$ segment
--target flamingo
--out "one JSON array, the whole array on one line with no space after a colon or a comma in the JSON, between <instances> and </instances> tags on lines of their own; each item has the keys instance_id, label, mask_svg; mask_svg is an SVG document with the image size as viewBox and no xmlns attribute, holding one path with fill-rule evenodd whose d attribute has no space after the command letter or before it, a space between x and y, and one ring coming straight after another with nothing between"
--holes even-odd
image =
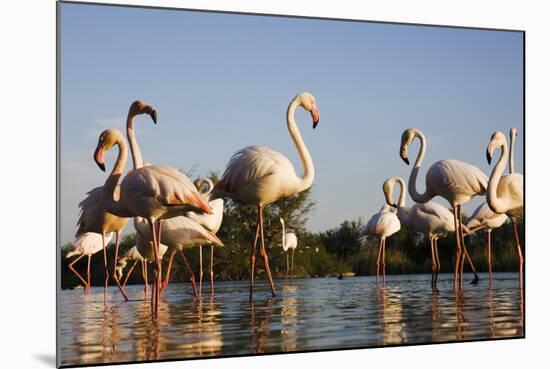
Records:
<instances>
[{"instance_id":1,"label":"flamingo","mask_svg":"<svg viewBox=\"0 0 550 369\"><path fill-rule=\"evenodd\" d=\"M109 233L106 238L94 232L86 232L77 237L70 250L66 255L67 260L68 259L76 255L80 255L70 263L68 267L82 282L85 286L86 291L90 289L90 263L92 255L102 250L103 246L103 239L108 244L112 238L112 233ZM74 264L84 256L88 256L87 271L87 282L74 268Z\"/></svg>"},{"instance_id":2,"label":"flamingo","mask_svg":"<svg viewBox=\"0 0 550 369\"><path fill-rule=\"evenodd\" d=\"M260 256L262 256L272 295L275 296L275 288L269 267L268 256L265 249L263 225L263 209L268 205L282 198L291 196L310 188L314 180L315 172L311 156L301 136L294 117L297 108L301 107L311 114L314 130L319 120L319 112L317 108L315 99L310 93L304 92L296 96L290 103L287 110L287 128L299 154L304 171L303 177L299 177L289 159L284 155L269 148L260 146L251 146L240 150L232 156L219 183L215 187L211 198L227 197L237 200L245 204L256 206L258 215L256 233L251 254L250 295L251 301L254 277L255 255L256 246L259 236L261 240Z\"/></svg>"},{"instance_id":3,"label":"flamingo","mask_svg":"<svg viewBox=\"0 0 550 369\"><path fill-rule=\"evenodd\" d=\"M182 215L194 208L202 209L207 212L211 210L187 176L173 168L166 166L144 166L134 132L134 116L145 113L149 114L155 123L157 119L156 110L151 106L139 100L130 105L127 122L127 134L131 149L134 169L125 176L120 185L120 197L116 197L115 190L123 171L127 158L127 147L121 132L115 129L108 129L102 132L99 138L97 147L94 153L94 159L99 167L105 172L104 155L116 144L119 148L117 159L112 171L103 187L102 202L104 209L120 217L144 217L148 222L151 230L155 260L154 268L155 274L152 296L153 313L157 314L160 290L161 267L159 255L162 220Z\"/></svg>"},{"instance_id":4,"label":"flamingo","mask_svg":"<svg viewBox=\"0 0 550 369\"><path fill-rule=\"evenodd\" d=\"M501 147L501 155L491 173L489 180L486 198L487 203L490 209L498 214L506 214L511 220L513 225L517 246L519 262L520 281L520 285L523 286L523 258L519 236L517 228L517 220L523 216L523 175L515 173L503 175L508 157L508 148L506 138L502 132L497 131L492 135L486 151L487 160L490 165L495 150ZM514 170L513 163L510 167L510 171Z\"/></svg>"},{"instance_id":5,"label":"flamingo","mask_svg":"<svg viewBox=\"0 0 550 369\"><path fill-rule=\"evenodd\" d=\"M101 186L95 188L88 192L86 198L79 203L80 212L77 224L78 227L75 235L77 239L90 232L96 233L102 236L102 241L105 272L104 297L104 303L106 303L106 294L108 285L109 275L107 262L106 245L110 242L105 240L105 234L115 232L115 261L118 254L118 247L121 233L128 222L128 218L119 217L104 210L101 204L101 199L103 187ZM113 277L126 302L128 299L115 273L113 273ZM118 185L115 189L115 194L118 196L120 189Z\"/></svg>"},{"instance_id":6,"label":"flamingo","mask_svg":"<svg viewBox=\"0 0 550 369\"><path fill-rule=\"evenodd\" d=\"M426 174L426 188L424 193L420 194L416 187L416 181L426 150L426 138L420 130L413 128L409 128L403 132L400 149L400 157L409 166L408 148L416 137L420 139L420 150L409 178L409 193L414 202L425 203L438 195L444 198L452 205L455 226L456 246L456 258L455 262L453 286L456 291L460 266L460 279L458 286L462 289L462 270L466 253L461 250L466 250L461 219L461 205L469 201L474 197L485 195L487 187L487 177L478 167L456 160L441 160L431 165Z\"/></svg>"},{"instance_id":7,"label":"flamingo","mask_svg":"<svg viewBox=\"0 0 550 369\"><path fill-rule=\"evenodd\" d=\"M152 252L152 246L143 239L138 233L136 236L136 245L127 250L125 253L118 258L117 263L116 272L120 280L122 278L124 269L127 265L129 261L134 261L125 278L122 286L125 287L125 286L137 263L141 262L142 275L145 286L145 297L148 293L148 280L147 263L154 261L154 256ZM159 256L161 260L167 250L167 246L161 243ZM140 252L140 250L145 255L144 257Z\"/></svg>"},{"instance_id":8,"label":"flamingo","mask_svg":"<svg viewBox=\"0 0 550 369\"><path fill-rule=\"evenodd\" d=\"M294 252L297 246L297 237L295 233L291 232L285 232L285 223L284 219L280 216L280 222L282 226L282 245L283 249L286 254L286 271L288 275L289 269L288 250L291 249L292 251L290 271L291 279L293 275L293 266Z\"/></svg>"},{"instance_id":9,"label":"flamingo","mask_svg":"<svg viewBox=\"0 0 550 369\"><path fill-rule=\"evenodd\" d=\"M481 229L486 229L487 234L488 252L489 283L491 286L492 282L492 266L491 243L491 234L492 230L500 227L507 221L508 217L506 214L497 214L491 210L486 202L477 207L466 223L466 226L472 234Z\"/></svg>"},{"instance_id":10,"label":"flamingo","mask_svg":"<svg viewBox=\"0 0 550 369\"><path fill-rule=\"evenodd\" d=\"M186 214L187 217L195 221L204 227L213 234L216 234L220 228L222 223L224 207L224 202L223 198L217 198L219 199L210 200L208 204L212 210L212 214L198 213L192 210ZM212 180L208 178L195 180L194 184L200 191L204 184L208 185L205 191L200 193L205 197L208 197L214 188ZM211 295L214 295L213 268L214 246L215 245L211 244L210 253L210 273ZM199 294L202 295L202 281L203 277L202 256L202 243L199 246L200 269L199 276Z\"/></svg>"},{"instance_id":11,"label":"flamingo","mask_svg":"<svg viewBox=\"0 0 550 369\"><path fill-rule=\"evenodd\" d=\"M489 283L490 286L492 283L492 264L491 241L491 236L492 230L500 227L508 220L508 216L505 214L498 214L492 211L486 202L485 202L478 207L467 221L466 226L472 234L479 230L485 229L487 233L488 251ZM508 160L509 174L514 174L514 154L515 140L517 136L517 128L510 128L509 134L510 136L510 153Z\"/></svg>"},{"instance_id":12,"label":"flamingo","mask_svg":"<svg viewBox=\"0 0 550 369\"><path fill-rule=\"evenodd\" d=\"M380 257L382 253L383 282L385 283L385 239L396 233L400 230L401 226L399 219L388 204L384 204L378 213L374 214L360 233L360 237L370 236L377 236L379 239L379 250L377 260L377 270L376 281L378 286L379 278Z\"/></svg>"},{"instance_id":13,"label":"flamingo","mask_svg":"<svg viewBox=\"0 0 550 369\"><path fill-rule=\"evenodd\" d=\"M190 248L200 244L210 243L216 246L224 246L220 239L195 221L185 216L177 216L163 221L162 226L162 243L168 247L169 262L164 282L161 284L160 293L164 290L168 284L172 263L175 255L178 251L182 257L184 265L189 275L192 285L194 297L196 296L195 277L187 259L183 251L184 248ZM134 225L139 235L148 241L153 241L153 236L147 220L141 217L134 218Z\"/></svg>"},{"instance_id":14,"label":"flamingo","mask_svg":"<svg viewBox=\"0 0 550 369\"><path fill-rule=\"evenodd\" d=\"M440 265L437 242L439 238L444 238L450 233L455 232L455 225L453 215L448 209L443 206L431 201L420 204L414 204L411 208L406 207L406 195L407 189L405 181L400 177L390 177L383 183L383 191L388 205L393 206L397 208L397 215L402 225L411 231L425 234L430 244L432 263L432 289L437 290L437 279L440 269ZM397 204L394 202L392 194L395 183L400 184L399 200ZM473 283L477 283L478 277L469 255L468 259L475 275Z\"/></svg>"}]
</instances>

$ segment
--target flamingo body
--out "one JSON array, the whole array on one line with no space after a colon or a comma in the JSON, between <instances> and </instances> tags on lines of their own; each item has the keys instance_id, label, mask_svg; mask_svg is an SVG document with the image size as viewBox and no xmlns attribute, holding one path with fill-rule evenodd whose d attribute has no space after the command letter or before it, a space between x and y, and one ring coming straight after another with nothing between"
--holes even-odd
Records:
<instances>
[{"instance_id":1,"label":"flamingo body","mask_svg":"<svg viewBox=\"0 0 550 369\"><path fill-rule=\"evenodd\" d=\"M66 258L78 255L86 255L84 256L92 255L102 250L103 246L101 234L94 232L86 232L79 235L74 241L70 251L67 253ZM110 232L105 238L105 243L108 244L111 240L113 235Z\"/></svg>"},{"instance_id":2,"label":"flamingo body","mask_svg":"<svg viewBox=\"0 0 550 369\"><path fill-rule=\"evenodd\" d=\"M390 207L386 204L380 209L380 211L373 215L369 220L366 225L363 229L360 234L362 236L377 236L382 239L386 238L396 233L400 230L401 226L400 222L396 214L392 212Z\"/></svg>"},{"instance_id":3,"label":"flamingo body","mask_svg":"<svg viewBox=\"0 0 550 369\"><path fill-rule=\"evenodd\" d=\"M428 170L426 177L426 186L434 197L438 195L446 199L452 205L464 204L469 201L474 197L480 195L484 195L487 187L488 178L480 169L467 163L455 160L441 160L434 163Z\"/></svg>"},{"instance_id":4,"label":"flamingo body","mask_svg":"<svg viewBox=\"0 0 550 369\"><path fill-rule=\"evenodd\" d=\"M505 223L508 218L507 214L498 214L491 210L487 203L485 202L479 206L475 210L467 221L465 226L470 229L476 228L480 228L495 229L501 227Z\"/></svg>"}]
</instances>

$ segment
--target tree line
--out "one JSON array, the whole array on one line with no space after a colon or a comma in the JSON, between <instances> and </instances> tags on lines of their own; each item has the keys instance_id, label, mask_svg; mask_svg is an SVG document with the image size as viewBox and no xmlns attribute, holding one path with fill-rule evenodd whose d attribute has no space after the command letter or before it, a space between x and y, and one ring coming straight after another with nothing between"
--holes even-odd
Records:
<instances>
[{"instance_id":1,"label":"tree line","mask_svg":"<svg viewBox=\"0 0 550 369\"><path fill-rule=\"evenodd\" d=\"M335 228L317 233L308 231L305 226L309 215L315 210L315 203L311 198L311 188L298 194L281 200L264 209L264 231L271 270L274 278L284 278L286 273L286 256L281 246L282 232L279 216L285 220L287 231L291 230L298 236L298 244L294 258L294 277L328 277L350 272L356 275L375 275L378 241L370 238L360 240L359 235L364 223L362 219L347 220ZM215 248L214 267L215 280L245 280L249 278L249 268L250 254L257 220L254 207L226 199L222 226L217 235L224 242L224 246ZM431 273L431 253L427 241L423 235L412 233L403 227L400 231L386 240L386 273L394 274ZM493 271L517 271L518 266L516 245L512 225L509 221L492 233ZM478 272L487 270L486 232L481 231L466 239L467 247ZM451 272L455 238L451 236L438 241L442 272ZM78 278L67 268L70 261L65 257L72 245L67 243L61 250L62 288L72 288L80 284ZM103 255L101 250L91 258L91 285L102 286L104 281ZM171 281L188 281L188 276L177 257L172 267ZM196 274L199 270L199 253L198 246L184 250ZM135 234L129 234L119 243L119 256L135 245ZM111 274L114 261L114 247L109 246L107 250L108 266ZM266 274L260 257L256 263L256 278L263 278ZM209 246L203 249L203 268L209 269ZM142 283L141 272L132 275L127 284ZM74 266L85 274L87 258L83 258ZM519 223L520 239L523 240L523 221ZM215 184L216 173L209 173Z\"/></svg>"}]
</instances>

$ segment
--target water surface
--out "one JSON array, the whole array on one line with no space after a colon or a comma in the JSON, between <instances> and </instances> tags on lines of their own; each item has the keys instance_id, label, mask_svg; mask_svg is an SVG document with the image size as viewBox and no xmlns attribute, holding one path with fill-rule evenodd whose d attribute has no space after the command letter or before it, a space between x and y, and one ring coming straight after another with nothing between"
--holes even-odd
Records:
<instances>
[{"instance_id":1,"label":"water surface","mask_svg":"<svg viewBox=\"0 0 550 369\"><path fill-rule=\"evenodd\" d=\"M465 285L463 291L456 293L452 291L452 275L440 275L439 293L431 292L429 275L388 276L385 287L377 288L374 277L330 278L276 280L279 296L271 298L265 281L257 281L253 305L248 302L248 282L216 282L216 296L210 297L208 282L201 298L193 299L190 284L173 284L168 286L163 296L158 319L152 319L149 300L144 300L143 286L126 286L130 302L123 302L116 287L108 289L108 306L103 305L103 288L93 288L89 294L79 290L62 291L59 315L61 365L69 365L199 357L360 347L514 337L523 337L523 300L520 292L518 273L494 273L492 288L488 288L487 275L480 274L482 280L478 286Z\"/></svg>"}]
</instances>

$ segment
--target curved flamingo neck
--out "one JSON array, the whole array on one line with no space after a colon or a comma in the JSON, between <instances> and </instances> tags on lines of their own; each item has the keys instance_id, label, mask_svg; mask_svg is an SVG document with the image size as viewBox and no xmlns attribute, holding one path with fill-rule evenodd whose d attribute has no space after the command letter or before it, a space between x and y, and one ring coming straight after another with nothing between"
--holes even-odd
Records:
<instances>
[{"instance_id":1,"label":"curved flamingo neck","mask_svg":"<svg viewBox=\"0 0 550 369\"><path fill-rule=\"evenodd\" d=\"M394 180L399 184L400 187L399 198L397 213L399 220L403 223L408 224L409 209L406 206L406 185L404 180L400 177L399 177Z\"/></svg>"},{"instance_id":2,"label":"curved flamingo neck","mask_svg":"<svg viewBox=\"0 0 550 369\"><path fill-rule=\"evenodd\" d=\"M295 111L299 104L295 98L290 104L287 111L287 124L288 130L293 140L299 154L304 172L303 177L298 177L298 182L295 190L298 192L308 189L312 185L315 174L312 158L302 138L294 118Z\"/></svg>"},{"instance_id":3,"label":"curved flamingo neck","mask_svg":"<svg viewBox=\"0 0 550 369\"><path fill-rule=\"evenodd\" d=\"M498 161L492 171L489 180L487 190L487 202L489 206L494 212L499 213L504 213L507 209L506 204L504 200L499 198L497 193L498 185L503 174L505 170L506 164L508 157L508 148L506 142L501 146L501 155Z\"/></svg>"},{"instance_id":4,"label":"curved flamingo neck","mask_svg":"<svg viewBox=\"0 0 550 369\"><path fill-rule=\"evenodd\" d=\"M287 250L286 249L286 236L285 225L286 224L282 223L282 241L283 249Z\"/></svg>"},{"instance_id":5,"label":"curved flamingo neck","mask_svg":"<svg viewBox=\"0 0 550 369\"><path fill-rule=\"evenodd\" d=\"M115 200L114 195L115 195L115 191L126 164L128 153L127 145L121 134L116 139L115 145L117 145L119 149L117 159L111 173L108 178L107 178L103 187L102 198L102 204L105 210L118 216L125 217L130 217L133 215L124 207L119 200Z\"/></svg>"},{"instance_id":6,"label":"curved flamingo neck","mask_svg":"<svg viewBox=\"0 0 550 369\"><path fill-rule=\"evenodd\" d=\"M417 191L416 184L417 177L423 160L425 155L426 147L426 140L424 134L418 130L414 130L415 137L418 137L420 141L420 150L413 167L409 179L409 193L414 201L420 203L424 203L428 201L433 197L429 192L427 185L425 191L425 192L421 194Z\"/></svg>"},{"instance_id":7,"label":"curved flamingo neck","mask_svg":"<svg viewBox=\"0 0 550 369\"><path fill-rule=\"evenodd\" d=\"M211 179L206 177L202 179L202 182L207 184L208 187L207 190L202 193L205 196L209 196L213 190L214 189L214 185ZM201 184L202 186L202 183Z\"/></svg>"},{"instance_id":8,"label":"curved flamingo neck","mask_svg":"<svg viewBox=\"0 0 550 369\"><path fill-rule=\"evenodd\" d=\"M126 130L127 136L131 151L133 164L133 168L135 169L143 167L143 162L139 146L137 142L134 130L134 122L136 114L130 109L128 113L126 125Z\"/></svg>"},{"instance_id":9,"label":"curved flamingo neck","mask_svg":"<svg viewBox=\"0 0 550 369\"><path fill-rule=\"evenodd\" d=\"M515 172L514 158L515 152L515 145L516 137L515 135L511 130L510 135L510 151L508 160L509 170L509 174L514 174Z\"/></svg>"}]
</instances>

